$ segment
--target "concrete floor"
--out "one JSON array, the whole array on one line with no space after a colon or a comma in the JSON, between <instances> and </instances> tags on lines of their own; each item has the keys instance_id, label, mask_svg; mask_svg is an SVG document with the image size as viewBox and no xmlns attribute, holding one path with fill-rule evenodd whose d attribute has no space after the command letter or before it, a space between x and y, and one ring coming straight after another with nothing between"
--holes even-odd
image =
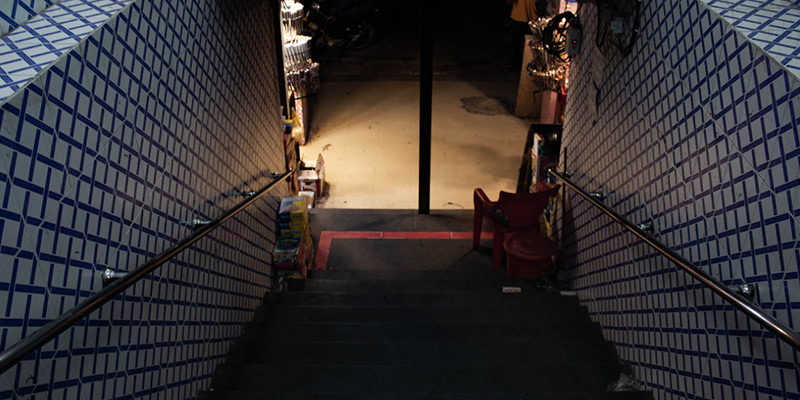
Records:
<instances>
[{"instance_id":1,"label":"concrete floor","mask_svg":"<svg viewBox=\"0 0 800 400\"><path fill-rule=\"evenodd\" d=\"M350 51L314 49L313 58L321 63L322 89L311 105L311 130L308 143L301 148L301 158L314 162L320 152L325 158L330 191L320 207L329 208L381 209L417 209L419 173L419 68L420 18L417 9L403 2L382 2L382 15L378 39L365 49ZM431 209L472 209L473 188L481 187L494 199L500 190L514 191L529 123L512 115L495 99L500 98L511 104L515 101L520 73L507 71L504 41L510 11L505 2L487 2L483 0L445 0L432 3L434 16L434 77ZM471 105L496 115L486 115L466 111L461 100L466 99Z\"/></svg>"},{"instance_id":2,"label":"concrete floor","mask_svg":"<svg viewBox=\"0 0 800 400\"><path fill-rule=\"evenodd\" d=\"M316 100L312 103L311 130L308 143L301 148L301 158L313 162L321 152L325 160L329 187L328 195L318 206L326 208L385 209L414 209L418 208L419 122L419 83L414 81L380 81L358 82L325 82ZM502 106L503 101L513 105L517 87L514 81L471 82L455 81L434 81L431 209L472 209L473 188L481 187L494 199L500 190L514 191L529 122L515 117ZM472 105L472 113L463 107L463 100Z\"/></svg>"}]
</instances>

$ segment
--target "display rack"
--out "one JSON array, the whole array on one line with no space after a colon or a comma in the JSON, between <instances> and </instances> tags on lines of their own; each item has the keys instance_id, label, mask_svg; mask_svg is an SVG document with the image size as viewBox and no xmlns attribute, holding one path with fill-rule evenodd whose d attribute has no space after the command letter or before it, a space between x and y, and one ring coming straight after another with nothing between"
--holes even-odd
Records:
<instances>
[{"instance_id":1,"label":"display rack","mask_svg":"<svg viewBox=\"0 0 800 400\"><path fill-rule=\"evenodd\" d=\"M283 55L288 109L286 117L293 122L292 135L299 145L304 145L308 139L309 121L308 96L317 93L320 87L319 74L319 64L312 61L311 54L311 37L302 34L304 30L303 23L304 6L292 0L281 0L281 34L283 45Z\"/></svg>"}]
</instances>

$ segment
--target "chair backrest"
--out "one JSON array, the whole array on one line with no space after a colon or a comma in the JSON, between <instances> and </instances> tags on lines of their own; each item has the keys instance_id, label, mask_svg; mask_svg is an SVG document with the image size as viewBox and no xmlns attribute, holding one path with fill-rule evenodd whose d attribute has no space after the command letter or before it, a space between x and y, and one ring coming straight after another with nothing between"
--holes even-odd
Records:
<instances>
[{"instance_id":1,"label":"chair backrest","mask_svg":"<svg viewBox=\"0 0 800 400\"><path fill-rule=\"evenodd\" d=\"M500 210L505 214L508 219L507 229L514 230L537 227L539 223L539 218L547 205L549 199L557 194L560 186L556 186L548 190L531 193L522 193L520 194L501 191L496 206Z\"/></svg>"}]
</instances>

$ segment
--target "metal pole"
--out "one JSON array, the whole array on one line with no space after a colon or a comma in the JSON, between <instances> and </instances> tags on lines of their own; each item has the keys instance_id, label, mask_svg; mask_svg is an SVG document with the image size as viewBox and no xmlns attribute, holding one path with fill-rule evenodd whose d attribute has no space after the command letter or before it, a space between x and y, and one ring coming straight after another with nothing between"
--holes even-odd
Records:
<instances>
[{"instance_id":1,"label":"metal pole","mask_svg":"<svg viewBox=\"0 0 800 400\"><path fill-rule=\"evenodd\" d=\"M421 26L420 58L421 62L420 71L420 121L419 166L419 214L430 214L431 177L432 107L433 77L433 20L432 16L433 8L433 2L420 0Z\"/></svg>"}]
</instances>

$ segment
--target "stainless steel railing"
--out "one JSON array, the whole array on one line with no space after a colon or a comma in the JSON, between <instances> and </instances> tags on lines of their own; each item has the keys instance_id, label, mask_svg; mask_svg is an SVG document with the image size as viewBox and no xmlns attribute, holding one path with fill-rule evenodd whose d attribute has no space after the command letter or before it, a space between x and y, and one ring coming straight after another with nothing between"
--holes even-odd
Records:
<instances>
[{"instance_id":1,"label":"stainless steel railing","mask_svg":"<svg viewBox=\"0 0 800 400\"><path fill-rule=\"evenodd\" d=\"M87 298L77 305L57 318L43 326L30 335L0 353L0 374L5 372L27 356L42 346L126 289L136 283L144 277L240 212L277 186L291 174L292 169L282 174L273 174L274 180L259 191L253 192L247 192L247 198L214 220L205 221L201 224L195 224L196 230L191 234L129 273L116 275L107 271L103 273L103 278L109 284L101 290Z\"/></svg>"},{"instance_id":2,"label":"stainless steel railing","mask_svg":"<svg viewBox=\"0 0 800 400\"><path fill-rule=\"evenodd\" d=\"M666 257L681 268L763 327L791 346L796 350L800 351L800 335L785 324L769 314L761 308L749 301L739 293L725 285L659 241L649 236L646 226L634 224L602 203L602 196L595 193L588 193L573 183L565 174L549 170L549 174L561 181L565 186L570 188L647 244Z\"/></svg>"}]
</instances>

